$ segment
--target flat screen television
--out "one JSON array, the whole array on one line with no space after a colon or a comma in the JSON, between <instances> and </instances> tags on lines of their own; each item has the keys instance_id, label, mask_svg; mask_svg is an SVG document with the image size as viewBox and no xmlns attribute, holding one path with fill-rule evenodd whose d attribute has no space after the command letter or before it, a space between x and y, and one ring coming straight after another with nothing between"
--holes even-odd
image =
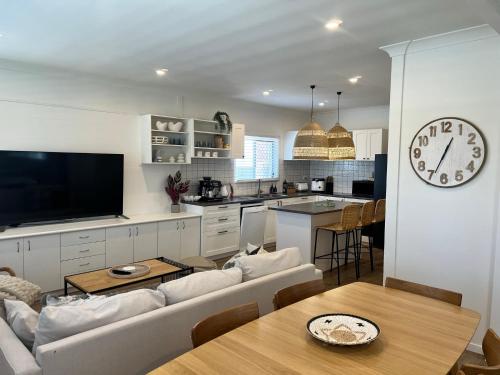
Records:
<instances>
[{"instance_id":1,"label":"flat screen television","mask_svg":"<svg viewBox=\"0 0 500 375\"><path fill-rule=\"evenodd\" d=\"M123 214L123 162L124 158L122 154L100 154L24 151L0 151L0 226L12 226L27 223L83 218Z\"/></svg>"}]
</instances>

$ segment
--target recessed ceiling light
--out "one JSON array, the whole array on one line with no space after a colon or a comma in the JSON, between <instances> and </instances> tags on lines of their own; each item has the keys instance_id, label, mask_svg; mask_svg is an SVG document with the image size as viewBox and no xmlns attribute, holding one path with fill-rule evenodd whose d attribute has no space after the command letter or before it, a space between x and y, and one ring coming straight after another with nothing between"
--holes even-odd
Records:
<instances>
[{"instance_id":1,"label":"recessed ceiling light","mask_svg":"<svg viewBox=\"0 0 500 375\"><path fill-rule=\"evenodd\" d=\"M264 96L269 96L273 90L271 89L269 89L262 92L263 97Z\"/></svg>"},{"instance_id":2,"label":"recessed ceiling light","mask_svg":"<svg viewBox=\"0 0 500 375\"><path fill-rule=\"evenodd\" d=\"M360 78L361 80L362 76L354 76L356 77L349 78L349 82L352 84L356 84L359 80Z\"/></svg>"},{"instance_id":3,"label":"recessed ceiling light","mask_svg":"<svg viewBox=\"0 0 500 375\"><path fill-rule=\"evenodd\" d=\"M343 21L339 19L332 19L325 24L325 28L326 28L329 30L335 30L339 28L342 25Z\"/></svg>"},{"instance_id":4,"label":"recessed ceiling light","mask_svg":"<svg viewBox=\"0 0 500 375\"><path fill-rule=\"evenodd\" d=\"M158 76L162 76L167 75L165 74L169 71L168 70L167 68L160 68L162 69L158 69L157 68L156 73Z\"/></svg>"},{"instance_id":5,"label":"recessed ceiling light","mask_svg":"<svg viewBox=\"0 0 500 375\"><path fill-rule=\"evenodd\" d=\"M319 102L318 105L322 107L326 105L325 104L324 102Z\"/></svg>"},{"instance_id":6,"label":"recessed ceiling light","mask_svg":"<svg viewBox=\"0 0 500 375\"><path fill-rule=\"evenodd\" d=\"M0 33L0 38L3 37L3 34Z\"/></svg>"}]
</instances>

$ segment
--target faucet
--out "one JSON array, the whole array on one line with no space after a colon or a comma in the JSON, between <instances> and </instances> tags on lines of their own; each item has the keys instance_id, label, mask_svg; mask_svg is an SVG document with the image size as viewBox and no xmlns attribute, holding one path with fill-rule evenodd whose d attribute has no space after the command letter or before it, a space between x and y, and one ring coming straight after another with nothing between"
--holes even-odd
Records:
<instances>
[{"instance_id":1,"label":"faucet","mask_svg":"<svg viewBox=\"0 0 500 375\"><path fill-rule=\"evenodd\" d=\"M257 197L260 198L261 196L261 179L258 179L258 184Z\"/></svg>"}]
</instances>

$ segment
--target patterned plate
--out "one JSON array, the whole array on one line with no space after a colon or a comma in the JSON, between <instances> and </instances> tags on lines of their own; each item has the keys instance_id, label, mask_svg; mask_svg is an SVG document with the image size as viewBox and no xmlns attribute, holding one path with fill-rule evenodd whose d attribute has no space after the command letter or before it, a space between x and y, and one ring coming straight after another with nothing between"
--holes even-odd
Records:
<instances>
[{"instance_id":1,"label":"patterned plate","mask_svg":"<svg viewBox=\"0 0 500 375\"><path fill-rule=\"evenodd\" d=\"M374 322L358 316L347 314L339 314L333 313L320 315L313 318L307 323L307 331L315 338L323 342L334 345L350 346L366 344L375 340L380 333L380 329Z\"/></svg>"}]
</instances>

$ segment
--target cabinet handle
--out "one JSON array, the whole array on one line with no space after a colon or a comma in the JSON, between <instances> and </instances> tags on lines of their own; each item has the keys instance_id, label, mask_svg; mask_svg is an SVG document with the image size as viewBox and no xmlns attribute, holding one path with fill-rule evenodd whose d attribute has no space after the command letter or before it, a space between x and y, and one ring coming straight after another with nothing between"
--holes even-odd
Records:
<instances>
[{"instance_id":1,"label":"cabinet handle","mask_svg":"<svg viewBox=\"0 0 500 375\"><path fill-rule=\"evenodd\" d=\"M229 219L227 218L219 218L218 221L221 222L226 221Z\"/></svg>"},{"instance_id":2,"label":"cabinet handle","mask_svg":"<svg viewBox=\"0 0 500 375\"><path fill-rule=\"evenodd\" d=\"M137 225L136 230L136 236L140 235L139 234L139 228Z\"/></svg>"},{"instance_id":3,"label":"cabinet handle","mask_svg":"<svg viewBox=\"0 0 500 375\"><path fill-rule=\"evenodd\" d=\"M32 250L31 249L31 243L29 239L28 241L28 251Z\"/></svg>"},{"instance_id":4,"label":"cabinet handle","mask_svg":"<svg viewBox=\"0 0 500 375\"><path fill-rule=\"evenodd\" d=\"M91 236L87 235L85 236L79 236L79 239L87 239Z\"/></svg>"},{"instance_id":5,"label":"cabinet handle","mask_svg":"<svg viewBox=\"0 0 500 375\"><path fill-rule=\"evenodd\" d=\"M81 264L78 266L82 267L90 265L90 262L86 262L88 263Z\"/></svg>"},{"instance_id":6,"label":"cabinet handle","mask_svg":"<svg viewBox=\"0 0 500 375\"><path fill-rule=\"evenodd\" d=\"M221 209L224 209L228 208L227 204L226 206L220 206L217 208Z\"/></svg>"},{"instance_id":7,"label":"cabinet handle","mask_svg":"<svg viewBox=\"0 0 500 375\"><path fill-rule=\"evenodd\" d=\"M177 230L179 230L179 222L177 220Z\"/></svg>"},{"instance_id":8,"label":"cabinet handle","mask_svg":"<svg viewBox=\"0 0 500 375\"><path fill-rule=\"evenodd\" d=\"M219 231L218 234L224 234L228 232L228 230L222 230L224 231Z\"/></svg>"},{"instance_id":9,"label":"cabinet handle","mask_svg":"<svg viewBox=\"0 0 500 375\"><path fill-rule=\"evenodd\" d=\"M183 220L182 224L183 222L183 228L182 228L184 231L185 227L185 222Z\"/></svg>"},{"instance_id":10,"label":"cabinet handle","mask_svg":"<svg viewBox=\"0 0 500 375\"><path fill-rule=\"evenodd\" d=\"M90 251L90 249L85 249L87 250L81 250L78 252L82 253L85 253Z\"/></svg>"},{"instance_id":11,"label":"cabinet handle","mask_svg":"<svg viewBox=\"0 0 500 375\"><path fill-rule=\"evenodd\" d=\"M133 237L132 236L132 230L133 229L129 228L129 238Z\"/></svg>"},{"instance_id":12,"label":"cabinet handle","mask_svg":"<svg viewBox=\"0 0 500 375\"><path fill-rule=\"evenodd\" d=\"M17 245L17 251L19 254L20 250L20 243L18 240Z\"/></svg>"}]
</instances>

